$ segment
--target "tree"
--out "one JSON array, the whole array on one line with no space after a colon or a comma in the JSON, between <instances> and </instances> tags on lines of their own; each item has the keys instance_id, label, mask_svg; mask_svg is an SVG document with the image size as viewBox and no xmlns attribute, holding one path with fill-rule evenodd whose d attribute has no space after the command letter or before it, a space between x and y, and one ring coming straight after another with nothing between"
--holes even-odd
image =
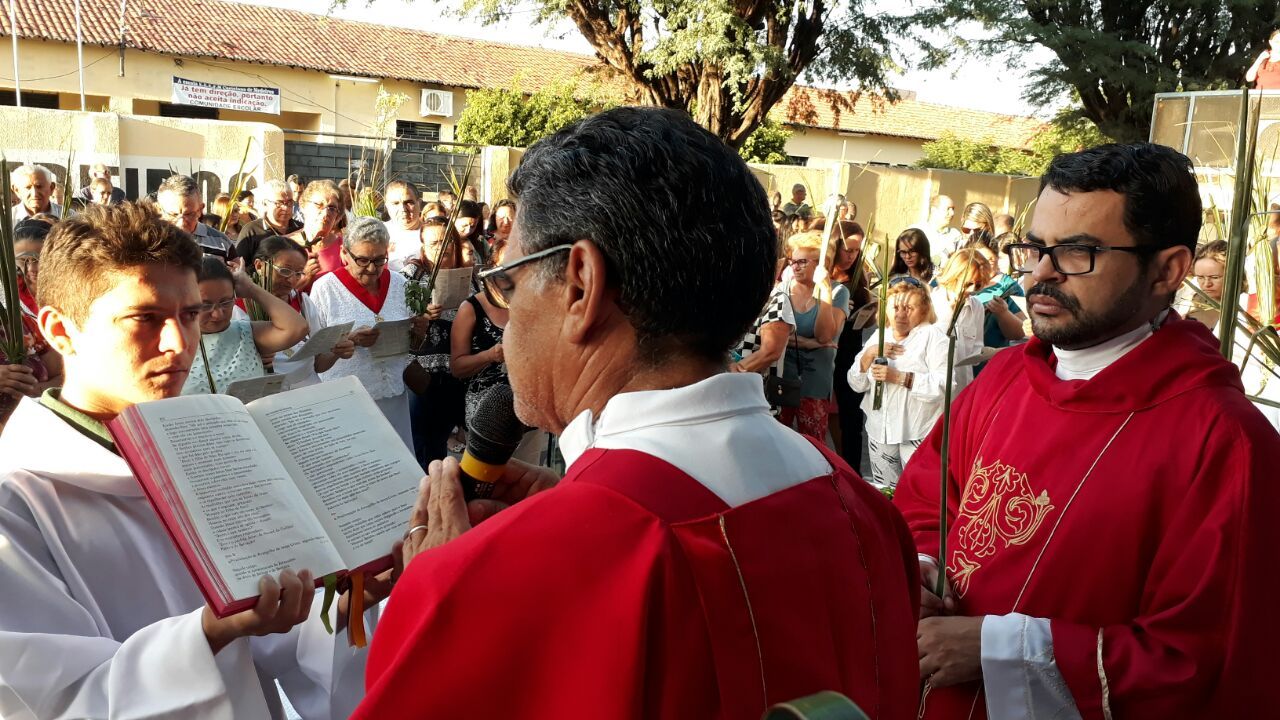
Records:
<instances>
[{"instance_id":1,"label":"tree","mask_svg":"<svg viewBox=\"0 0 1280 720\"><path fill-rule=\"evenodd\" d=\"M1026 68L1033 82L1025 99L1043 107L1072 91L1079 96L1079 114L1092 121L1102 133L1124 143L1147 139L1156 92L1227 89L1240 86L1247 68L1265 46L1267 37L1280 21L1280 0L1080 0L1066 3L1043 0L936 0L913 17L918 27L947 30L951 45L966 53L1002 58L1017 64L1030 46L1039 45L1051 50L1057 58L1045 65ZM971 25L965 21L977 21L989 34L976 41L964 38L961 33Z\"/></svg>"},{"instance_id":2,"label":"tree","mask_svg":"<svg viewBox=\"0 0 1280 720\"><path fill-rule=\"evenodd\" d=\"M943 134L938 140L926 143L922 147L925 156L916 163L916 167L959 170L973 172L1036 176L1044 173L1053 159L1059 154L1073 152L1110 141L1090 121L1074 117L1070 111L1063 111L1032 140L1030 152L994 146L991 140L975 141L961 139L949 132Z\"/></svg>"},{"instance_id":3,"label":"tree","mask_svg":"<svg viewBox=\"0 0 1280 720\"><path fill-rule=\"evenodd\" d=\"M740 157L749 162L772 164L784 164L788 162L788 156L786 152L786 144L793 133L784 126L770 119L766 119L752 133L738 150Z\"/></svg>"},{"instance_id":4,"label":"tree","mask_svg":"<svg viewBox=\"0 0 1280 720\"><path fill-rule=\"evenodd\" d=\"M459 118L455 136L459 142L472 144L526 147L568 125L597 111L618 104L616 99L602 94L591 88L567 82L529 93L521 91L518 77L509 89L485 89L467 91L466 106Z\"/></svg>"},{"instance_id":5,"label":"tree","mask_svg":"<svg viewBox=\"0 0 1280 720\"><path fill-rule=\"evenodd\" d=\"M740 147L802 74L816 81L858 82L861 87L897 99L887 80L895 68L888 38L901 28L900 18L870 12L871 0L573 0L534 0L540 22L565 18L572 21L603 62L627 83L639 102L687 111L695 120L734 147ZM492 23L517 7L528 9L523 0L464 0L462 11Z\"/></svg>"}]
</instances>

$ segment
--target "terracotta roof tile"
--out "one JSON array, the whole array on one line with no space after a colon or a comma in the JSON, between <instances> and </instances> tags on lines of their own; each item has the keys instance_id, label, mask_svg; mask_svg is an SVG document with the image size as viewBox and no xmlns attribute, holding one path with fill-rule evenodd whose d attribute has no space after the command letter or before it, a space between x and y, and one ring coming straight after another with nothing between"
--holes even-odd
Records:
<instances>
[{"instance_id":1,"label":"terracotta roof tile","mask_svg":"<svg viewBox=\"0 0 1280 720\"><path fill-rule=\"evenodd\" d=\"M338 74L396 79L466 88L507 87L519 73L522 87L532 89L603 66L592 56L434 34L408 29L338 19L296 11L213 0L130 0L127 5L125 43L130 48L167 54L213 58L304 68ZM18 36L74 43L74 0L16 0ZM119 4L108 2L83 2L81 10L85 44L115 47L119 44ZM10 36L8 12L0 12L0 36Z\"/></svg>"},{"instance_id":2,"label":"terracotta roof tile","mask_svg":"<svg viewBox=\"0 0 1280 720\"><path fill-rule=\"evenodd\" d=\"M993 113L904 99L892 104L870 95L805 87L795 87L772 109L771 118L786 123L849 132L934 140L948 131L963 139L975 141L988 141L999 147L1029 148L1031 140L1046 127L1045 123L1034 118Z\"/></svg>"},{"instance_id":3,"label":"terracotta roof tile","mask_svg":"<svg viewBox=\"0 0 1280 720\"><path fill-rule=\"evenodd\" d=\"M129 0L126 7L125 46L143 51L311 69L336 74L395 79L465 88L506 88L519 75L523 89L534 90L584 72L612 75L594 56L435 34L421 31L339 19L296 11L215 0ZM997 146L1025 147L1044 124L1035 119L955 108L905 99L892 105L852 93L798 87L789 92L770 114L783 122L842 131L935 140L947 129L968 140L990 140ZM16 0L18 36L74 43L74 0ZM86 44L113 47L119 45L119 5L103 1L82 3L82 25ZM10 36L8 12L0 12L0 36Z\"/></svg>"}]
</instances>

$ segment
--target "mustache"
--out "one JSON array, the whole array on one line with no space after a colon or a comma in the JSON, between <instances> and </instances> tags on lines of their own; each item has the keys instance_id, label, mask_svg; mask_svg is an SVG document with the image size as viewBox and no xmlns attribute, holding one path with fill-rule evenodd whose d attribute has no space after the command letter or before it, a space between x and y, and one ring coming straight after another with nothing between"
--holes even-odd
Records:
<instances>
[{"instance_id":1,"label":"mustache","mask_svg":"<svg viewBox=\"0 0 1280 720\"><path fill-rule=\"evenodd\" d=\"M1055 301L1065 309L1074 313L1080 309L1080 305L1077 299L1064 293L1058 287L1048 284L1038 283L1025 293L1028 298L1032 296L1039 295L1049 298Z\"/></svg>"}]
</instances>

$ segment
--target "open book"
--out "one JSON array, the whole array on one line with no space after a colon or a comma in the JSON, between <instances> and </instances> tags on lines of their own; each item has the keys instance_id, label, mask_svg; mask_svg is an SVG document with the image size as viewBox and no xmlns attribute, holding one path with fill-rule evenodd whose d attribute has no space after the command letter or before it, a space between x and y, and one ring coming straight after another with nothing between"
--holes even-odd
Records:
<instances>
[{"instance_id":1,"label":"open book","mask_svg":"<svg viewBox=\"0 0 1280 720\"><path fill-rule=\"evenodd\" d=\"M130 407L107 425L215 614L221 618L255 605L260 577L287 569L312 571L317 578L343 570L377 572L390 567L390 548L403 535L423 471L356 377L348 377L270 396L245 405L228 395L195 395L143 403Z\"/></svg>"}]
</instances>

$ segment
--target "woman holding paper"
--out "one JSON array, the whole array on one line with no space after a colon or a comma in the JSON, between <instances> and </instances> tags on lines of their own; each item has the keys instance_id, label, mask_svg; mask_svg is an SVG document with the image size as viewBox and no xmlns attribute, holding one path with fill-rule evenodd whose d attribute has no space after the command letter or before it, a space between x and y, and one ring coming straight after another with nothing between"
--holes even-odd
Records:
<instances>
[{"instance_id":1,"label":"woman holding paper","mask_svg":"<svg viewBox=\"0 0 1280 720\"><path fill-rule=\"evenodd\" d=\"M237 380L263 376L264 368L261 359L292 346L304 338L308 330L307 322L288 303L255 284L241 268L233 273L220 257L205 256L197 278L201 302L199 322L201 335L200 346L182 390L183 395L225 392L228 385ZM255 303L265 311L268 321L253 321L232 318L237 297Z\"/></svg>"},{"instance_id":2,"label":"woman holding paper","mask_svg":"<svg viewBox=\"0 0 1280 720\"><path fill-rule=\"evenodd\" d=\"M274 295L287 303L308 322L308 334L299 342L274 354L271 365L276 373L293 375L289 387L294 388L320 383L319 373L329 371L339 360L351 359L355 346L348 336L335 343L330 352L321 353L310 359L294 360L293 356L304 346L311 335L323 329L319 322L319 314L309 296L302 288L306 285L305 268L308 259L306 253L293 241L278 236L265 239L260 245L254 266L257 277L265 279L263 284Z\"/></svg>"},{"instance_id":3,"label":"woman holding paper","mask_svg":"<svg viewBox=\"0 0 1280 720\"><path fill-rule=\"evenodd\" d=\"M342 266L317 280L311 291L319 326L324 327L354 321L356 329L349 335L356 348L351 358L320 374L321 380L326 381L350 375L358 378L408 447L413 449L408 393L403 377L409 361L408 348L419 342L433 316L439 316L439 307L431 307L427 313L415 317L409 309L405 297L406 279L388 269L390 236L386 226L376 218L358 217L348 226L341 250ZM383 332L382 323L398 323ZM412 331L400 326L406 320Z\"/></svg>"}]
</instances>

